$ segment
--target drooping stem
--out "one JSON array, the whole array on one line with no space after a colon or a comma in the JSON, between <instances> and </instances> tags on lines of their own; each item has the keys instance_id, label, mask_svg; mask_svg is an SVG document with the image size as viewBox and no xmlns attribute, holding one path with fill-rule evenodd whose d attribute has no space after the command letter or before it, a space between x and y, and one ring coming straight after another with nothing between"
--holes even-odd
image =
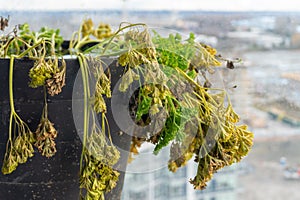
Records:
<instances>
[{"instance_id":1,"label":"drooping stem","mask_svg":"<svg viewBox=\"0 0 300 200\"><path fill-rule=\"evenodd\" d=\"M44 119L48 118L47 113L48 113L48 109L47 96L46 86L43 86L44 96L44 107L43 114L42 115Z\"/></svg>"},{"instance_id":2,"label":"drooping stem","mask_svg":"<svg viewBox=\"0 0 300 200\"><path fill-rule=\"evenodd\" d=\"M10 60L9 71L9 95L10 103L11 113L14 113L15 111L14 106L13 91L13 78L14 62L15 56L13 56L15 55L11 56Z\"/></svg>"},{"instance_id":3,"label":"drooping stem","mask_svg":"<svg viewBox=\"0 0 300 200\"><path fill-rule=\"evenodd\" d=\"M12 142L13 123L14 120L17 120L16 123L21 122L23 122L22 121L18 115L16 114L14 105L13 86L13 80L14 66L14 62L15 58L21 58L25 56L26 54L39 45L41 41L39 43L29 48L21 54L17 56L15 55L11 55L10 59L9 70L9 96L10 108L10 112L9 131L9 140Z\"/></svg>"},{"instance_id":4,"label":"drooping stem","mask_svg":"<svg viewBox=\"0 0 300 200\"><path fill-rule=\"evenodd\" d=\"M82 78L84 94L84 109L83 113L84 113L83 135L83 139L82 152L80 162L80 171L82 171L82 167L84 155L84 153L86 146L88 131L89 122L88 97L88 78L86 72L86 64L84 56L81 54L79 54L78 57Z\"/></svg>"},{"instance_id":5,"label":"drooping stem","mask_svg":"<svg viewBox=\"0 0 300 200\"><path fill-rule=\"evenodd\" d=\"M108 121L104 113L102 113L102 121L104 121L104 119L107 127L108 136L111 144L113 147L114 145L112 139L112 138L109 125Z\"/></svg>"}]
</instances>

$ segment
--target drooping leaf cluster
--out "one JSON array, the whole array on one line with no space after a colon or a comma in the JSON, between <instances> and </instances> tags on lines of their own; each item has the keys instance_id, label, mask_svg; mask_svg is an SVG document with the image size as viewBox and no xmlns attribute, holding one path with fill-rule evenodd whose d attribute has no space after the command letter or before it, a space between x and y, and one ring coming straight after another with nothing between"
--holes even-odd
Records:
<instances>
[{"instance_id":1,"label":"drooping leaf cluster","mask_svg":"<svg viewBox=\"0 0 300 200\"><path fill-rule=\"evenodd\" d=\"M9 174L16 170L19 164L22 164L27 162L28 158L32 157L34 155L34 151L33 144L36 140L35 136L34 135L30 130L28 126L16 115L14 113L12 121L13 125L15 134L9 139L7 143L7 147L2 166L2 173L5 174Z\"/></svg>"},{"instance_id":2,"label":"drooping leaf cluster","mask_svg":"<svg viewBox=\"0 0 300 200\"><path fill-rule=\"evenodd\" d=\"M48 112L47 95L44 87L44 101L45 99L43 111L40 121L37 128L35 132L36 141L34 145L42 155L48 158L54 156L57 151L56 149L56 145L55 138L57 137L58 133L58 132L55 128L53 123L49 120L48 116Z\"/></svg>"},{"instance_id":3,"label":"drooping leaf cluster","mask_svg":"<svg viewBox=\"0 0 300 200\"><path fill-rule=\"evenodd\" d=\"M83 160L84 162L80 174L80 188L85 189L85 195L82 191L81 195L81 199L91 200L98 199L96 200L104 199L104 194L112 190L116 186L119 176L119 172L112 168L117 163L120 157L120 154L116 147L107 143L104 134L95 124L88 139L87 143L83 152Z\"/></svg>"},{"instance_id":4,"label":"drooping leaf cluster","mask_svg":"<svg viewBox=\"0 0 300 200\"><path fill-rule=\"evenodd\" d=\"M84 92L84 124L83 147L80 164L80 198L88 200L101 200L105 198L105 193L110 192L117 184L119 173L114 167L114 166L118 161L120 157L120 153L117 148L113 145L110 130L105 127L109 127L105 114L106 114L106 103L103 97L110 98L111 96L111 83L109 70L105 73L103 66L103 62L97 58L89 57L79 54L80 67L82 72ZM97 114L101 114L101 124L97 124ZM92 119L89 121L90 113L92 113ZM90 85L95 86L94 90L91 89Z\"/></svg>"},{"instance_id":5,"label":"drooping leaf cluster","mask_svg":"<svg viewBox=\"0 0 300 200\"><path fill-rule=\"evenodd\" d=\"M132 154L138 154L138 149L145 141L155 144L154 153L158 154L161 149L171 143L170 151L169 170L175 172L178 168L184 166L193 156L198 166L197 175L190 181L196 189L203 189L216 171L224 167L240 161L249 151L252 145L253 134L247 130L247 125L237 125L238 115L233 111L232 106L223 89L219 88L210 89L205 73L212 73L213 68L221 65L221 61L226 60L216 55L216 50L207 45L196 42L193 33L185 40L178 34L165 38L156 33L152 37L146 28L141 31L129 31L130 37L124 37L129 50L119 57L119 64L125 67L125 71L119 91L126 91L134 81L140 84L138 95L136 95L135 102L131 104L135 109L131 111L137 124L144 126L149 126L155 124L150 131L136 131L131 144L131 150ZM144 46L151 50L151 54L145 50ZM202 76L203 83L196 76ZM159 131L156 126L159 126Z\"/></svg>"}]
</instances>

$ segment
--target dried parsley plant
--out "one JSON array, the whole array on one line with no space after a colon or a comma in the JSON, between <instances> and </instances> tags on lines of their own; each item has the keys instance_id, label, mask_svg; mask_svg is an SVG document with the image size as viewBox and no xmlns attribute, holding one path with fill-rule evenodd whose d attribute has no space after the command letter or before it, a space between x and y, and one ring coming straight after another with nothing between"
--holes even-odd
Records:
<instances>
[{"instance_id":1,"label":"dried parsley plant","mask_svg":"<svg viewBox=\"0 0 300 200\"><path fill-rule=\"evenodd\" d=\"M79 53L78 57L82 76L84 93L84 121L83 148L80 163L80 198L88 200L101 199L105 199L105 194L113 189L117 184L119 174L120 173L113 168L120 158L120 153L117 148L113 145L107 120L105 115L106 111L106 106L103 98L104 94L107 98L111 98L110 79L110 75L105 73L102 65L102 61L96 58L84 56L83 54ZM94 95L91 95L91 90L89 86L92 79L96 82ZM101 112L101 125L97 125L97 119L96 114ZM89 120L91 115L92 120ZM106 136L106 135L108 135L108 141Z\"/></svg>"},{"instance_id":2,"label":"dried parsley plant","mask_svg":"<svg viewBox=\"0 0 300 200\"><path fill-rule=\"evenodd\" d=\"M190 180L195 189L203 189L216 171L241 160L249 151L252 145L253 135L248 129L246 125L238 125L239 117L233 110L229 97L223 89L213 88L205 74L213 72L215 67L220 66L222 61L227 61L227 68L233 68L233 62L216 55L216 50L209 46L195 42L195 37L192 33L187 40L183 40L179 34L171 35L167 38L162 37L157 33L150 34L146 24L121 24L118 30L113 33L108 25L101 24L95 29L92 21L89 19L84 21L79 30L73 34L70 44L70 54L75 54L79 61L83 83L84 97L84 129L82 153L80 163L80 198L92 200L97 199L104 199L105 193L111 191L117 184L119 173L113 167L119 161L120 153L112 142L106 115L106 107L104 98L111 98L110 77L110 72L104 72L101 56L117 56L118 64L124 67L124 72L119 89L122 93L128 91L133 83L138 83L139 87L130 101L130 111L135 122L141 126L154 125L151 130L145 132L135 131L132 140L130 150L132 154L138 154L138 149L145 141L155 144L154 153L158 154L160 150L170 144L170 159L168 163L169 170L174 172L180 167L184 166L193 156L198 168L196 176ZM45 93L45 103L40 123L34 135L15 111L13 99L13 67L14 59L26 57L35 60L34 66L29 70L30 86L35 88L41 86L46 87L49 95L55 95L60 93L65 83L66 64L63 60L59 62L60 47L62 40L58 30L43 28L38 32L30 31L29 26L24 24L5 37L0 44L0 57L10 57L9 87L11 111L9 129L9 138L2 168L3 174L8 174L15 170L18 164L26 162L29 157L33 156L33 144L37 147L42 154L48 157L53 156L56 151L54 140L58 133L48 118L48 111ZM6 27L8 22L1 18L1 29ZM95 79L95 91L91 93L90 84ZM96 114L100 115L101 125L97 124ZM88 57L89 52L92 56Z\"/></svg>"},{"instance_id":3,"label":"dried parsley plant","mask_svg":"<svg viewBox=\"0 0 300 200\"><path fill-rule=\"evenodd\" d=\"M56 146L55 139L57 136L57 131L53 125L54 125L48 118L48 110L47 95L45 85L44 87L44 106L42 116L40 120L40 122L35 132L36 141L34 145L38 148L39 152L44 156L49 157L47 158L54 156L57 150L56 151Z\"/></svg>"},{"instance_id":4,"label":"dried parsley plant","mask_svg":"<svg viewBox=\"0 0 300 200\"><path fill-rule=\"evenodd\" d=\"M104 199L105 192L109 192L116 186L118 179L120 173L112 168L118 161L120 156L119 152L112 142L111 137L109 137L110 144L107 143L105 136L105 130L101 130L97 125L93 124L91 131L91 133L87 138L86 146L83 151L83 157L80 174L80 178L81 198L90 200L99 199Z\"/></svg>"},{"instance_id":5,"label":"dried parsley plant","mask_svg":"<svg viewBox=\"0 0 300 200\"><path fill-rule=\"evenodd\" d=\"M132 27L124 34L122 44L128 50L119 56L118 62L125 70L119 90L126 91L134 81L140 82L140 88L131 106L134 118L137 124L144 126L150 123L157 123L165 118L165 122L160 131L151 133L145 132L135 132L131 143L131 152L136 155L142 143L149 142L155 144L154 153L158 154L161 149L171 143L169 169L174 172L180 167L184 166L191 158L195 157L195 161L198 165L198 170L196 176L190 180L195 189L203 189L216 171L224 167L240 161L249 151L252 145L253 135L248 129L246 125L237 125L239 117L233 110L231 103L224 90L216 88L210 88L211 84L206 77L206 73L213 73L215 67L220 66L222 61L233 62L216 55L216 50L209 46L195 42L195 38L192 33L184 42L179 34L171 35L167 38L163 38L156 32L152 38L147 27L143 26L142 30L136 27ZM203 76L204 83L197 81L196 76ZM163 110L166 115L157 115Z\"/></svg>"},{"instance_id":6,"label":"dried parsley plant","mask_svg":"<svg viewBox=\"0 0 300 200\"><path fill-rule=\"evenodd\" d=\"M2 167L2 174L8 174L12 173L16 169L18 165L27 162L28 158L32 157L34 152L33 145L35 141L34 135L31 131L28 126L19 116L15 111L13 93L13 75L14 57L11 57L10 61L9 76L9 89L10 105L11 111L10 111L9 134L8 132L9 138L6 146L6 150Z\"/></svg>"},{"instance_id":7,"label":"dried parsley plant","mask_svg":"<svg viewBox=\"0 0 300 200\"><path fill-rule=\"evenodd\" d=\"M34 65L29 72L29 76L31 79L29 86L34 87L43 86L47 86L49 94L53 95L59 93L64 85L65 79L65 72L66 66L64 61L62 59L62 66L58 67L58 59L55 53L59 51L60 45L62 41L62 37L58 35L59 31L46 28L42 28L39 32L35 32L29 31L29 25L25 24L20 26L16 26L12 32L1 38L0 53L2 58L10 57L9 76L9 91L11 111L9 125L9 138L7 144L6 151L2 167L3 174L10 174L16 169L18 165L26 162L28 158L33 156L34 152L33 146L36 146L42 154L47 157L53 156L56 152L54 139L57 135L57 132L47 117L48 109L47 111L46 92L45 95L45 105L40 123L35 133L32 132L28 126L15 111L13 93L13 82L14 60L26 57L35 61ZM52 78L54 80L50 82Z\"/></svg>"},{"instance_id":8,"label":"dried parsley plant","mask_svg":"<svg viewBox=\"0 0 300 200\"><path fill-rule=\"evenodd\" d=\"M135 121L139 125L144 126L154 122L161 126L158 122L166 120L158 132L155 127L150 132L134 132L130 149L133 154L138 154L138 149L145 141L155 144L154 153L158 154L161 149L171 143L169 169L174 172L180 167L184 166L191 158L195 157L195 161L198 165L198 171L195 177L190 181L196 189L203 189L217 170L238 161L248 153L252 145L253 134L247 130L247 125L237 125L239 117L233 110L229 99L223 89L210 88L212 85L206 77L206 73L213 73L215 67L220 66L222 61L230 62L232 68L233 62L216 55L216 50L209 46L195 42L195 38L193 34L184 42L179 34L171 35L167 38L163 38L156 32L153 37L145 24L122 24L109 40L105 39L95 46L87 50L100 55L118 55L118 64L124 67L124 71L119 88L121 92L127 91L135 81L141 85L130 103L130 110ZM197 76L202 76L203 83L198 81ZM106 107L102 106L100 110L104 111ZM99 97L97 102L104 102Z\"/></svg>"}]
</instances>

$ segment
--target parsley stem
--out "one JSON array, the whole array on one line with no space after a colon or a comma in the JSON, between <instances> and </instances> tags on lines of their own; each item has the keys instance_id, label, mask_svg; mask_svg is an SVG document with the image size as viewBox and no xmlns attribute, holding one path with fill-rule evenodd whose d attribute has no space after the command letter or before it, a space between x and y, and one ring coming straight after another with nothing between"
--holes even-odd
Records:
<instances>
[{"instance_id":1,"label":"parsley stem","mask_svg":"<svg viewBox=\"0 0 300 200\"><path fill-rule=\"evenodd\" d=\"M80 163L80 172L82 171L82 167L84 154L86 146L88 130L88 95L87 88L88 86L86 72L86 64L84 61L85 59L83 55L79 53L78 58L78 59L81 71L83 85L84 95L84 118L83 135L83 143L81 156Z\"/></svg>"}]
</instances>

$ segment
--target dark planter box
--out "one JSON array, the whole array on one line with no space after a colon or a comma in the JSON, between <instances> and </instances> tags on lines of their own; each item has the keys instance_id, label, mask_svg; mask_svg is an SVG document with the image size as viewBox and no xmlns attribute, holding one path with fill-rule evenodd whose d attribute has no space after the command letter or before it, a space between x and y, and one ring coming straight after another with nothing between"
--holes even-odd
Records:
<instances>
[{"instance_id":1,"label":"dark planter box","mask_svg":"<svg viewBox=\"0 0 300 200\"><path fill-rule=\"evenodd\" d=\"M55 141L57 145L57 152L55 156L51 158L42 157L36 149L34 157L30 158L27 163L19 165L16 171L9 175L0 174L0 200L17 200L22 199L27 200L36 199L51 200L55 199L60 200L62 199L71 200L79 199L79 166L82 144L75 127L72 111L72 95L74 82L79 70L79 64L77 59L67 59L66 84L63 88L62 93L53 97L48 96L48 102L49 118L55 125L58 132L58 136ZM25 59L21 60L15 60L14 71L14 98L16 110L21 117L29 126L34 133L40 119L43 107L43 88L30 88L28 85L29 80L28 75L29 70L33 65L33 61ZM1 122L0 127L0 161L2 166L8 135L9 116L10 112L8 85L9 59L0 59L0 78L1 82L0 87L1 92L0 99ZM128 154L123 152L129 152L131 137L125 134L121 136L117 133L120 131L113 118L110 107L110 99L106 99L108 109L107 116L109 123L114 144L121 149L123 149L120 160L116 167L121 170L120 178L117 186L111 193L107 195L107 199L112 199L116 200L120 198L125 174L121 171L125 171ZM115 67L115 61L110 66L112 77L112 89L122 74L122 69Z\"/></svg>"}]
</instances>

